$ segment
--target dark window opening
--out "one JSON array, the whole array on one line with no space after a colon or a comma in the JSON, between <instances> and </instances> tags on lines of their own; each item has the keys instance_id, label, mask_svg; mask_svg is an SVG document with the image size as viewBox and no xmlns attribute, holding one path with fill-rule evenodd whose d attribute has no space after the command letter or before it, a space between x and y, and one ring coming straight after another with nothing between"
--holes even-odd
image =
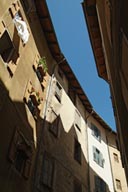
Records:
<instances>
[{"instance_id":1,"label":"dark window opening","mask_svg":"<svg viewBox=\"0 0 128 192\"><path fill-rule=\"evenodd\" d=\"M100 177L96 176L95 177L95 192L106 192L106 184Z\"/></svg>"},{"instance_id":2,"label":"dark window opening","mask_svg":"<svg viewBox=\"0 0 128 192\"><path fill-rule=\"evenodd\" d=\"M42 76L40 71L39 68L37 68L36 73L39 80L41 83L43 80L43 76Z\"/></svg>"},{"instance_id":3,"label":"dark window opening","mask_svg":"<svg viewBox=\"0 0 128 192\"><path fill-rule=\"evenodd\" d=\"M56 82L55 96L59 102L61 102L62 88L58 82Z\"/></svg>"},{"instance_id":4,"label":"dark window opening","mask_svg":"<svg viewBox=\"0 0 128 192\"><path fill-rule=\"evenodd\" d=\"M34 104L31 98L32 97L29 97L28 101L27 105L28 103L28 107L30 111L34 116L35 114L36 106Z\"/></svg>"},{"instance_id":5,"label":"dark window opening","mask_svg":"<svg viewBox=\"0 0 128 192\"><path fill-rule=\"evenodd\" d=\"M12 55L14 52L14 47L12 42L7 31L5 31L1 37L0 40L0 54L4 62L8 63L11 59Z\"/></svg>"},{"instance_id":6,"label":"dark window opening","mask_svg":"<svg viewBox=\"0 0 128 192\"><path fill-rule=\"evenodd\" d=\"M95 125L91 124L92 132L93 135L97 140L101 142L101 132L100 131Z\"/></svg>"},{"instance_id":7,"label":"dark window opening","mask_svg":"<svg viewBox=\"0 0 128 192\"><path fill-rule=\"evenodd\" d=\"M14 133L13 139L9 148L9 156L8 156L10 161L13 165L14 167L20 175L21 175L26 179L28 179L30 174L31 167L32 153L32 146L31 146L23 135L24 134L22 134L16 130L15 135Z\"/></svg>"},{"instance_id":8,"label":"dark window opening","mask_svg":"<svg viewBox=\"0 0 128 192\"><path fill-rule=\"evenodd\" d=\"M75 139L74 150L74 158L80 165L81 163L81 146L79 142Z\"/></svg>"},{"instance_id":9,"label":"dark window opening","mask_svg":"<svg viewBox=\"0 0 128 192\"><path fill-rule=\"evenodd\" d=\"M16 157L15 161L14 165L15 163L15 168L21 173L22 173L25 167L25 164L28 157L27 157L26 153L22 150L18 149L16 153Z\"/></svg>"},{"instance_id":10,"label":"dark window opening","mask_svg":"<svg viewBox=\"0 0 128 192\"><path fill-rule=\"evenodd\" d=\"M52 111L51 116L51 123L49 128L50 132L55 136L58 137L59 131L59 123L60 117L58 116Z\"/></svg>"}]
</instances>

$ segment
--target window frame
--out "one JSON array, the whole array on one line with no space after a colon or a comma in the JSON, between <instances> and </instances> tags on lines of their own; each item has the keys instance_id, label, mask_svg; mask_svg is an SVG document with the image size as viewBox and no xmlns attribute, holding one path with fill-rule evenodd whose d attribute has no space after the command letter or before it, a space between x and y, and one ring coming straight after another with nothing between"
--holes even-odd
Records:
<instances>
[{"instance_id":1,"label":"window frame","mask_svg":"<svg viewBox=\"0 0 128 192\"><path fill-rule=\"evenodd\" d=\"M12 138L9 148L9 152L8 157L10 161L13 165L13 166L14 167L18 174L19 174L24 177L22 178L28 179L30 175L31 166L32 156L32 151L33 151L32 147L29 143L29 142L25 137L22 132L17 129L16 129ZM19 158L18 155L19 155L18 152L21 152L20 154L20 156L22 152L23 157L24 156L22 160L18 166L18 162L19 164L18 159Z\"/></svg>"},{"instance_id":2,"label":"window frame","mask_svg":"<svg viewBox=\"0 0 128 192\"><path fill-rule=\"evenodd\" d=\"M81 116L78 110L76 108L75 110L74 123L76 128L81 132Z\"/></svg>"},{"instance_id":3,"label":"window frame","mask_svg":"<svg viewBox=\"0 0 128 192\"><path fill-rule=\"evenodd\" d=\"M94 176L95 190L93 191L98 192L107 192L106 184L98 175L94 175Z\"/></svg>"},{"instance_id":4,"label":"window frame","mask_svg":"<svg viewBox=\"0 0 128 192\"><path fill-rule=\"evenodd\" d=\"M74 142L74 158L81 166L82 162L82 154L81 145L77 139L75 137Z\"/></svg>"},{"instance_id":5,"label":"window frame","mask_svg":"<svg viewBox=\"0 0 128 192\"><path fill-rule=\"evenodd\" d=\"M101 131L96 127L98 126L96 126L92 123L91 122L92 134L100 143L101 141Z\"/></svg>"},{"instance_id":6,"label":"window frame","mask_svg":"<svg viewBox=\"0 0 128 192\"><path fill-rule=\"evenodd\" d=\"M105 161L103 157L103 154L99 151L101 150L97 149L94 145L93 148L93 159L97 164L103 168L104 168L104 161Z\"/></svg>"},{"instance_id":7,"label":"window frame","mask_svg":"<svg viewBox=\"0 0 128 192\"><path fill-rule=\"evenodd\" d=\"M7 60L6 58L6 62L4 59L1 53L0 54L1 57L4 63L7 63L8 66L9 62L9 61L12 57L15 51L15 47L11 38L8 31L5 29L1 35L0 38L1 41L2 37L3 35L4 37L4 33L8 42L9 40L9 44L11 44L11 50L9 54Z\"/></svg>"},{"instance_id":8,"label":"window frame","mask_svg":"<svg viewBox=\"0 0 128 192\"><path fill-rule=\"evenodd\" d=\"M58 81L56 81L55 90L55 95L56 99L60 102L58 103L61 103L62 95L62 87Z\"/></svg>"},{"instance_id":9,"label":"window frame","mask_svg":"<svg viewBox=\"0 0 128 192\"><path fill-rule=\"evenodd\" d=\"M55 137L58 137L59 136L59 123L60 123L60 116L55 113L55 111L53 110L51 111L50 118L52 122L50 122L49 130ZM53 114L55 115L55 119L52 117ZM53 118L53 119L52 119ZM52 120L53 120L53 121Z\"/></svg>"},{"instance_id":10,"label":"window frame","mask_svg":"<svg viewBox=\"0 0 128 192\"><path fill-rule=\"evenodd\" d=\"M122 190L121 181L118 179L114 180L116 181L116 188L121 191Z\"/></svg>"},{"instance_id":11,"label":"window frame","mask_svg":"<svg viewBox=\"0 0 128 192\"><path fill-rule=\"evenodd\" d=\"M113 152L114 161L118 163L119 163L119 158L118 154L114 153Z\"/></svg>"}]
</instances>

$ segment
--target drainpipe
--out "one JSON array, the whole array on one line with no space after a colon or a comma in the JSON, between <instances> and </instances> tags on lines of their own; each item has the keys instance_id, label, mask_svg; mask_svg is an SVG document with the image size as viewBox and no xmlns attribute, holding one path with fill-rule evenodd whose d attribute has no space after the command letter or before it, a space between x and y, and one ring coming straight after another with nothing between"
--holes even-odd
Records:
<instances>
[{"instance_id":1,"label":"drainpipe","mask_svg":"<svg viewBox=\"0 0 128 192\"><path fill-rule=\"evenodd\" d=\"M90 168L89 155L89 151L88 146L89 148L88 141L88 119L91 115L92 117L93 112L94 112L92 108L91 114L90 112L85 119L86 124L86 128L87 142L87 150L88 164L88 187L89 191L88 192L92 191L90 189Z\"/></svg>"},{"instance_id":2,"label":"drainpipe","mask_svg":"<svg viewBox=\"0 0 128 192\"><path fill-rule=\"evenodd\" d=\"M37 181L37 178L39 178L38 175L38 162L40 155L42 147L41 146L42 142L42 138L45 124L47 111L48 107L49 100L50 98L50 94L52 86L52 81L54 77L54 73L57 66L61 64L66 60L64 56L62 54L62 59L57 63L53 65L51 76L51 78L49 84L47 93L46 98L45 106L43 116L44 116L41 129L39 137L38 148L36 157L35 162L35 169L34 167L35 171L34 169L35 172L33 178L33 192L36 192L37 183L40 181Z\"/></svg>"}]
</instances>

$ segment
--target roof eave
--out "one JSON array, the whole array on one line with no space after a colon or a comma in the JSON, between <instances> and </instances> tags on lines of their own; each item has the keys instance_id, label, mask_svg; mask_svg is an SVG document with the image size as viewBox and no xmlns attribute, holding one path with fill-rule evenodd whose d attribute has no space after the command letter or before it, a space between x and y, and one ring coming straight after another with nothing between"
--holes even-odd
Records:
<instances>
[{"instance_id":1,"label":"roof eave","mask_svg":"<svg viewBox=\"0 0 128 192\"><path fill-rule=\"evenodd\" d=\"M85 18L85 19L87 26L89 36L92 48L94 55L96 65L99 77L103 78L104 80L108 82L107 70L106 67L104 53L102 45L102 41L101 34L99 26L97 13L96 10L95 0L91 1L91 2L88 6L88 0L86 0L86 1L82 3L83 10ZM90 15L89 17L88 11L90 5L93 9L92 16ZM93 24L94 22L94 25L91 25L91 19Z\"/></svg>"}]
</instances>

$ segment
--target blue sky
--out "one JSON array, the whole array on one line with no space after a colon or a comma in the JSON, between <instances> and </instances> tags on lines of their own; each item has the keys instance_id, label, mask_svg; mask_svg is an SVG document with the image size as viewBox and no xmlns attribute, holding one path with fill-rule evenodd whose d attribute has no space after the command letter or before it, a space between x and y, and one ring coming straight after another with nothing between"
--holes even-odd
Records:
<instances>
[{"instance_id":1,"label":"blue sky","mask_svg":"<svg viewBox=\"0 0 128 192\"><path fill-rule=\"evenodd\" d=\"M50 13L56 34L60 47L62 52L66 58L82 87L89 99L94 109L113 130L115 130L115 122L113 114L112 104L111 103L109 87L107 83L103 79L99 78L97 71L89 38L87 30L83 11L81 3L81 0L46 0Z\"/></svg>"}]
</instances>

